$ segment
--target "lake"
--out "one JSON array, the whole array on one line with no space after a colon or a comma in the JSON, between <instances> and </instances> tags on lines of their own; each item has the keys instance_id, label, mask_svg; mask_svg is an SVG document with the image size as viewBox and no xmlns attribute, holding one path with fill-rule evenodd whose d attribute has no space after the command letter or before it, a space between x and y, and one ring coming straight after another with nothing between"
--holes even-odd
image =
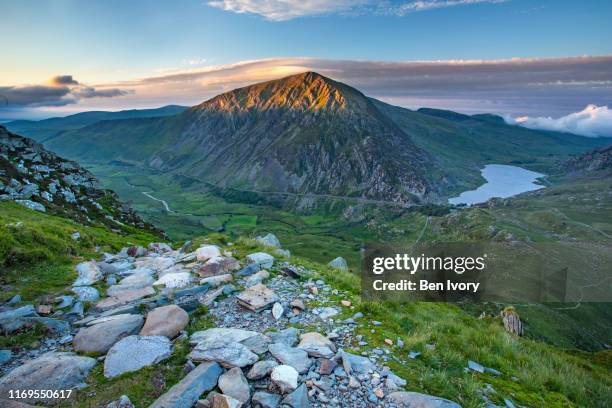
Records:
<instances>
[{"instance_id":1,"label":"lake","mask_svg":"<svg viewBox=\"0 0 612 408\"><path fill-rule=\"evenodd\" d=\"M481 171L482 176L486 179L487 182L474 190L466 191L462 193L457 197L451 198L447 201L451 204L465 204L470 205L485 202L494 197L505 198L529 191L537 190L545 187L534 182L545 175L515 166L494 164L490 164L485 166Z\"/></svg>"}]
</instances>

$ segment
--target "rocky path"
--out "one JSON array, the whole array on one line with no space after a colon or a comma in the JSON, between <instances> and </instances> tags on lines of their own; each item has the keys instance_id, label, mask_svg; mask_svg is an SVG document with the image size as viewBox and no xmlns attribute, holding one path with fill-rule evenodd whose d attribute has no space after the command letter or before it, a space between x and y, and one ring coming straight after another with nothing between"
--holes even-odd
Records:
<instances>
[{"instance_id":1,"label":"rocky path","mask_svg":"<svg viewBox=\"0 0 612 408\"><path fill-rule=\"evenodd\" d=\"M262 252L253 253L240 260L234 258L231 246L204 245L192 252L174 250L166 244L154 243L146 247L125 248L117 254L104 254L103 260L83 262L76 266L78 276L69 294L56 299L56 304L18 307L19 298L0 308L0 325L5 333L15 332L29 325L44 325L52 333L34 350L7 357L3 362L0 383L0 407L13 389L71 390L87 387L88 376L94 366L102 363L104 376L109 379L162 362L172 356L177 342L188 342L190 349L185 366L185 376L152 404L153 408L324 407L458 407L456 403L431 396L403 391L407 383L392 372L385 364L395 357L389 348L370 348L355 331L357 325L378 325L353 310L347 295L316 279L312 272ZM202 305L207 308L215 327L190 333L186 331L194 310L202 311ZM21 403L57 403L57 395L25 395ZM133 407L129 399L130 389L108 402L108 408ZM280 247L277 239L269 235L260 239L264 244ZM335 264L342 268L341 259L335 259Z\"/></svg>"}]
</instances>

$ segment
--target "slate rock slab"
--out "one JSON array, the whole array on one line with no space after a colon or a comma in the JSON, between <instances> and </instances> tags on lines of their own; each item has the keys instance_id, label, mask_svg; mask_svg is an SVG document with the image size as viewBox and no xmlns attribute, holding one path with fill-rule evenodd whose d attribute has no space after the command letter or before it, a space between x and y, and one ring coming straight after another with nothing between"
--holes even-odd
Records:
<instances>
[{"instance_id":1,"label":"slate rock slab","mask_svg":"<svg viewBox=\"0 0 612 408\"><path fill-rule=\"evenodd\" d=\"M236 296L238 304L250 310L258 312L270 306L281 299L279 297L273 290L262 284L258 284L246 289Z\"/></svg>"},{"instance_id":2,"label":"slate rock slab","mask_svg":"<svg viewBox=\"0 0 612 408\"><path fill-rule=\"evenodd\" d=\"M425 394L415 392L411 392L397 391L399 392L394 392L388 395L387 399L399 408L411 408L415 407L422 408L462 408L459 404L449 400Z\"/></svg>"},{"instance_id":3,"label":"slate rock slab","mask_svg":"<svg viewBox=\"0 0 612 408\"><path fill-rule=\"evenodd\" d=\"M171 339L177 336L182 329L189 323L189 316L187 312L177 305L169 305L156 308L150 311L147 315L146 321L140 332L140 336L151 336L158 335L167 337Z\"/></svg>"},{"instance_id":4,"label":"slate rock slab","mask_svg":"<svg viewBox=\"0 0 612 408\"><path fill-rule=\"evenodd\" d=\"M73 342L74 349L79 352L90 353L105 353L117 342L123 338L138 333L143 324L143 316L134 314L124 314L114 316L111 318L104 318L92 321L88 326L80 329L75 336Z\"/></svg>"},{"instance_id":5,"label":"slate rock slab","mask_svg":"<svg viewBox=\"0 0 612 408\"><path fill-rule=\"evenodd\" d=\"M126 372L136 371L146 366L153 365L169 357L172 352L172 344L169 339L163 336L141 336L133 335L124 338L112 346L108 352L104 364L104 374L106 378L110 378L115 377Z\"/></svg>"},{"instance_id":6,"label":"slate rock slab","mask_svg":"<svg viewBox=\"0 0 612 408\"><path fill-rule=\"evenodd\" d=\"M312 362L309 358L307 352L301 349L290 347L282 343L274 343L269 345L269 351L274 357L284 365L288 365L296 369L301 374L307 372L312 364Z\"/></svg>"},{"instance_id":7,"label":"slate rock slab","mask_svg":"<svg viewBox=\"0 0 612 408\"><path fill-rule=\"evenodd\" d=\"M223 369L216 362L206 362L199 365L188 374L183 379L155 401L149 408L179 408L192 407L201 395L215 388Z\"/></svg>"}]
</instances>

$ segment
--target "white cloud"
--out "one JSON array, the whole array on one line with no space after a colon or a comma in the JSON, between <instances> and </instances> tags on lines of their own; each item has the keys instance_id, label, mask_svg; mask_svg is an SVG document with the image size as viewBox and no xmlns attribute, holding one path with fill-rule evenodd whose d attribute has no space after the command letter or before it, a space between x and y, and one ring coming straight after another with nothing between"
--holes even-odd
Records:
<instances>
[{"instance_id":1,"label":"white cloud","mask_svg":"<svg viewBox=\"0 0 612 408\"><path fill-rule=\"evenodd\" d=\"M506 121L511 124L517 124L528 128L564 132L590 137L612 137L612 111L606 106L598 106L591 104L581 111L572 113L555 119L550 117L534 117L524 116L515 118L507 117Z\"/></svg>"},{"instance_id":2,"label":"white cloud","mask_svg":"<svg viewBox=\"0 0 612 408\"><path fill-rule=\"evenodd\" d=\"M485 3L495 4L505 2L510 0L434 0L400 1L351 0L228 0L212 0L207 3L213 7L240 14L247 13L260 15L272 21L284 21L301 17L336 13L359 14L376 14L401 16L414 12L436 9Z\"/></svg>"}]
</instances>

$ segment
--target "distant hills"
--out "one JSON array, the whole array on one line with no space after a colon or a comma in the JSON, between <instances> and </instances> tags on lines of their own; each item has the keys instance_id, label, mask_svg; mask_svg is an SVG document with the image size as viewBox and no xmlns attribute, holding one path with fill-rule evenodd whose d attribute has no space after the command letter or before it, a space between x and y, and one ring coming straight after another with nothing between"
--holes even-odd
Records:
<instances>
[{"instance_id":1,"label":"distant hills","mask_svg":"<svg viewBox=\"0 0 612 408\"><path fill-rule=\"evenodd\" d=\"M54 122L54 135L42 122L10 123L6 127L30 126L30 135L45 142L47 147L65 156L85 162L108 163L115 160L146 166L164 172L185 175L219 187L261 192L279 192L358 197L402 203L441 202L448 196L483 183L479 170L486 163L514 164L546 173L571 156L612 143L612 139L594 138L528 129L507 124L496 115L466 115L449 111L425 108L414 111L390 105L365 96L356 89L313 72L309 72L230 91L191 108L167 107L149 112L133 111L124 118L113 117L96 120L96 113L84 112L86 120L73 117L77 124Z\"/></svg>"}]
</instances>

